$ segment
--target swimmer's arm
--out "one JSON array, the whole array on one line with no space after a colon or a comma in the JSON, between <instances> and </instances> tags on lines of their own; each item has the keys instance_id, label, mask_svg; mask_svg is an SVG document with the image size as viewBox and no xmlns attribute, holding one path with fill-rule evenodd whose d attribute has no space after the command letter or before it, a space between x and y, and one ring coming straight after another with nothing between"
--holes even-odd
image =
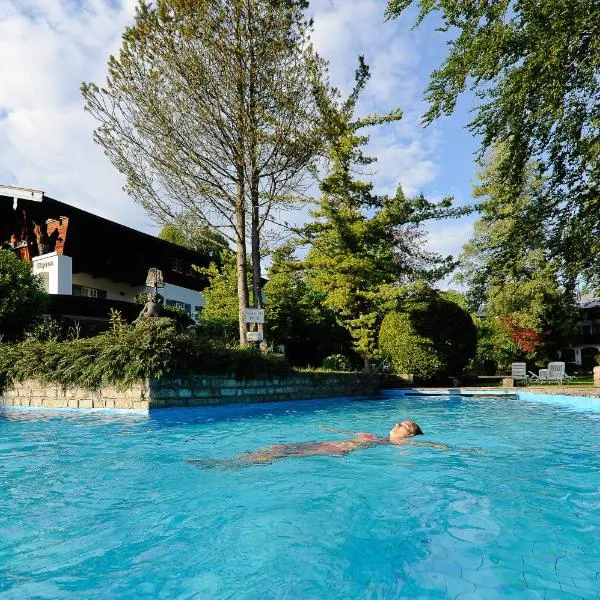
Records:
<instances>
[{"instance_id":1,"label":"swimmer's arm","mask_svg":"<svg viewBox=\"0 0 600 600\"><path fill-rule=\"evenodd\" d=\"M414 441L410 439L406 441L412 445L425 446L448 450L451 449L449 446L439 443L429 442L424 442Z\"/></svg>"}]
</instances>

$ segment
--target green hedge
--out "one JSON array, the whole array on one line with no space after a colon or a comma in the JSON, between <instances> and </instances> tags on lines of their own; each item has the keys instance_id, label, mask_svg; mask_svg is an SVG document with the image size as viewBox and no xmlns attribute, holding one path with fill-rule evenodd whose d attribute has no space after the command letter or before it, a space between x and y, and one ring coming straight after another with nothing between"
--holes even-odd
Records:
<instances>
[{"instance_id":1,"label":"green hedge","mask_svg":"<svg viewBox=\"0 0 600 600\"><path fill-rule=\"evenodd\" d=\"M239 378L264 375L285 375L290 369L284 358L275 354L264 354L253 348L228 348L205 339L192 332L177 332L174 322L166 317L141 321L133 325L126 324L117 319L110 330L92 338L63 341L42 341L30 340L16 344L0 344L0 386L14 380L19 381L30 378L63 385L76 385L94 390L104 384L113 384L120 388L126 388L139 378L159 378L172 375L184 375L192 372L212 374L230 373Z\"/></svg>"},{"instance_id":2,"label":"green hedge","mask_svg":"<svg viewBox=\"0 0 600 600\"><path fill-rule=\"evenodd\" d=\"M379 343L382 353L390 357L395 373L414 374L417 380L447 382L447 376L459 376L475 353L477 337L475 327L469 314L458 305L435 293L407 303L403 312L389 313L383 320L380 330Z\"/></svg>"}]
</instances>

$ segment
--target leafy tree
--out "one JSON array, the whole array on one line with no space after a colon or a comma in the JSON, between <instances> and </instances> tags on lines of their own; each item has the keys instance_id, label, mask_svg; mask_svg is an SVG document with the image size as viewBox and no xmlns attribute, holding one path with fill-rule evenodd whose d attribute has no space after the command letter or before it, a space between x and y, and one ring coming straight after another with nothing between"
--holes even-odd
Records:
<instances>
[{"instance_id":1,"label":"leafy tree","mask_svg":"<svg viewBox=\"0 0 600 600\"><path fill-rule=\"evenodd\" d=\"M162 228L158 235L159 238L172 243L195 251L206 257L218 266L221 266L221 256L223 251L229 248L227 241L221 234L205 227L205 226L195 230L184 229L172 223L167 223Z\"/></svg>"},{"instance_id":2,"label":"leafy tree","mask_svg":"<svg viewBox=\"0 0 600 600\"><path fill-rule=\"evenodd\" d=\"M407 199L399 186L394 196L375 195L372 183L355 179L355 170L372 163L375 159L365 156L361 148L369 139L360 131L366 127L393 122L402 117L398 109L386 115L372 115L357 119L354 114L359 95L369 77L368 68L361 57L354 90L346 101L332 101L325 93L319 98L321 110L327 125L327 134L330 146L330 167L320 186L322 195L312 215L314 219L300 233L301 240L311 245L304 263L308 285L324 294L324 304L335 312L339 321L352 335L355 350L366 357L373 357L377 351L377 330L386 306L401 294L400 286L419 280L433 281L449 272L454 265L451 257L443 258L424 249L425 235L420 224L430 219L458 216L465 211L451 208L451 199L446 199L438 203L429 202L422 195Z\"/></svg>"},{"instance_id":3,"label":"leafy tree","mask_svg":"<svg viewBox=\"0 0 600 600\"><path fill-rule=\"evenodd\" d=\"M441 66L433 71L426 95L430 107L423 119L426 125L439 117L453 112L459 96L468 90L473 90L481 101L469 126L473 132L481 135L483 149L502 144L506 148L498 164L504 183L518 188L527 182L531 159L545 178L535 194L540 198L538 209L543 207L553 253L564 258L566 267L575 275L583 271L588 279L600 284L600 221L597 217L600 199L600 77L600 4L595 0L500 0L476 2L464 2L460 0L389 0L388 16L395 17L414 3L419 6L418 25L431 13L441 20L438 30L455 35L448 43L449 52Z\"/></svg>"},{"instance_id":4,"label":"leafy tree","mask_svg":"<svg viewBox=\"0 0 600 600\"><path fill-rule=\"evenodd\" d=\"M20 339L28 328L40 317L47 307L47 296L42 287L40 280L33 273L29 264L18 259L12 251L0 250L0 340L9 342Z\"/></svg>"},{"instance_id":5,"label":"leafy tree","mask_svg":"<svg viewBox=\"0 0 600 600\"><path fill-rule=\"evenodd\" d=\"M249 230L254 298L260 304L261 268L260 243L273 208L283 209L291 203L320 144L313 93L314 79L319 80L324 66L309 44L310 24L304 18L305 0L157 0L153 3L139 0L134 24L125 31L119 57L110 57L106 85L102 88L92 83L81 85L87 109L100 123L94 135L115 167L127 177L126 191L155 219L185 228L189 223L197 233L220 231L236 249L236 265L239 337L243 344L247 338L244 310L248 305L247 255Z\"/></svg>"},{"instance_id":6,"label":"leafy tree","mask_svg":"<svg viewBox=\"0 0 600 600\"><path fill-rule=\"evenodd\" d=\"M505 183L500 166L505 149L502 147L488 154L481 164L478 184L474 189L474 195L479 201L480 219L475 223L473 236L463 249L459 279L468 286L467 297L471 310L483 309L487 318L499 318L495 331L501 326L512 339L512 343L520 355L532 358L540 351L551 352L553 348L560 347L571 333L577 314L574 296L574 283L561 258L552 255L548 248L551 244L547 223L536 209L537 204L536 189L542 184L534 169L530 164L523 185L518 191Z\"/></svg>"},{"instance_id":7,"label":"leafy tree","mask_svg":"<svg viewBox=\"0 0 600 600\"><path fill-rule=\"evenodd\" d=\"M205 302L200 317L200 323L208 337L227 342L233 342L236 338L236 333L238 329L238 305L236 293L237 285L235 257L230 253L223 252L221 256L221 268L212 262L208 268L200 270L209 277L209 286L202 291Z\"/></svg>"},{"instance_id":8,"label":"leafy tree","mask_svg":"<svg viewBox=\"0 0 600 600\"><path fill-rule=\"evenodd\" d=\"M469 369L478 374L493 375L500 371L505 371L510 368L510 364L519 357L519 348L514 341L511 333L498 317L472 317L477 333L477 346L475 356Z\"/></svg>"},{"instance_id":9,"label":"leafy tree","mask_svg":"<svg viewBox=\"0 0 600 600\"><path fill-rule=\"evenodd\" d=\"M294 259L290 245L284 245L275 251L269 274L269 279L265 287L265 315L269 330L269 337L275 345L284 345L285 353L291 364L302 366L308 365L317 366L321 364L324 358L333 353L350 353L351 341L347 331L338 325L334 311L324 305L325 293L310 287L300 261Z\"/></svg>"},{"instance_id":10,"label":"leafy tree","mask_svg":"<svg viewBox=\"0 0 600 600\"><path fill-rule=\"evenodd\" d=\"M395 371L399 373L412 373L417 379L443 381L446 377L459 375L475 354L477 340L475 327L471 318L465 310L439 293L425 288L413 297L408 297L402 306L403 312L394 311L387 314L382 320L379 341L383 354L390 357Z\"/></svg>"}]
</instances>

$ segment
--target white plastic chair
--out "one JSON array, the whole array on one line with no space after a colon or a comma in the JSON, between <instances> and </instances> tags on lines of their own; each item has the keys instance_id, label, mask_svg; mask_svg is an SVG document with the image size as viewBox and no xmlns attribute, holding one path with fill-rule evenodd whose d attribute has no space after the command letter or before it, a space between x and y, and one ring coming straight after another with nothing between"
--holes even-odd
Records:
<instances>
[{"instance_id":1,"label":"white plastic chair","mask_svg":"<svg viewBox=\"0 0 600 600\"><path fill-rule=\"evenodd\" d=\"M528 381L529 377L527 373L526 363L512 363L511 368L511 375L514 380L523 380Z\"/></svg>"},{"instance_id":2,"label":"white plastic chair","mask_svg":"<svg viewBox=\"0 0 600 600\"><path fill-rule=\"evenodd\" d=\"M556 361L557 362L550 362L548 365L548 380L551 382L557 382L560 386L565 378L565 363Z\"/></svg>"},{"instance_id":3,"label":"white plastic chair","mask_svg":"<svg viewBox=\"0 0 600 600\"><path fill-rule=\"evenodd\" d=\"M538 374L537 374L532 371L528 371L529 375L529 380L538 383L546 383L548 380L548 369L540 369Z\"/></svg>"}]
</instances>

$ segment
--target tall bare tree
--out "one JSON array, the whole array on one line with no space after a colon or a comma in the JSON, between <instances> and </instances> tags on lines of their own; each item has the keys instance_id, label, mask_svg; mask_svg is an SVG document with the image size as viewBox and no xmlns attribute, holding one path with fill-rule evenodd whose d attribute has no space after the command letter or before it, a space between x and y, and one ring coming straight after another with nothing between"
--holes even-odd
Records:
<instances>
[{"instance_id":1,"label":"tall bare tree","mask_svg":"<svg viewBox=\"0 0 600 600\"><path fill-rule=\"evenodd\" d=\"M286 208L297 200L305 175L321 143L313 92L315 81L323 78L325 66L310 44L310 23L304 19L305 0L157 0L151 4L139 0L134 24L126 30L118 57L110 57L105 87L90 83L81 84L87 109L100 123L93 135L116 168L126 176L126 191L159 223L177 223L180 227L218 230L236 248L240 343L246 343L245 309L249 304L247 243L250 239L254 306L261 306L261 238L274 208Z\"/></svg>"}]
</instances>

